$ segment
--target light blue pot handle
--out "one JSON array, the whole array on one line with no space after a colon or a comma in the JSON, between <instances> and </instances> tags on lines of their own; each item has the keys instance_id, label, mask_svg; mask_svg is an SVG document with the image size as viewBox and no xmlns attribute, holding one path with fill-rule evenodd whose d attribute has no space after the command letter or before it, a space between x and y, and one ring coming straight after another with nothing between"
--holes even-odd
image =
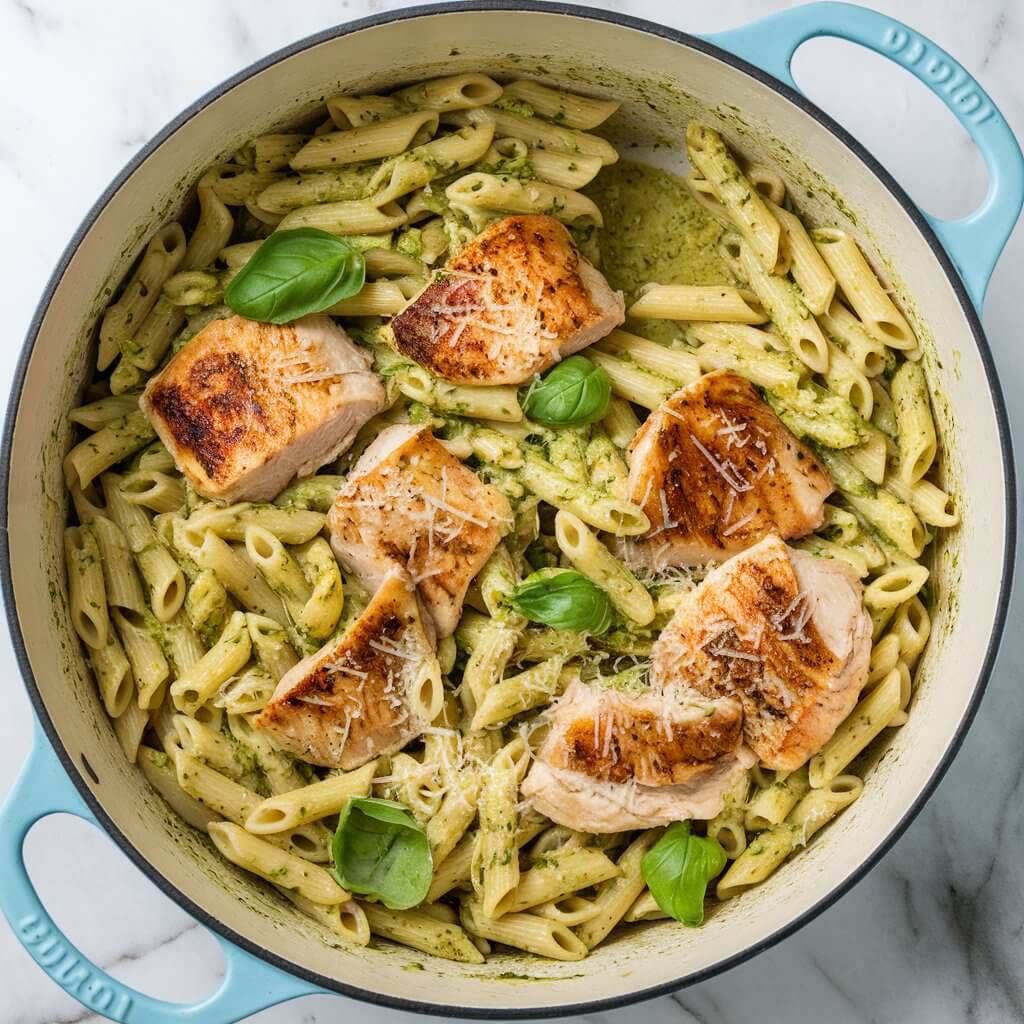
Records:
<instances>
[{"instance_id":1,"label":"light blue pot handle","mask_svg":"<svg viewBox=\"0 0 1024 1024\"><path fill-rule=\"evenodd\" d=\"M64 935L46 911L26 871L22 849L26 835L35 822L53 813L71 813L96 825L95 819L71 782L38 724L31 754L0 813L0 907L30 956L59 986L87 1008L111 1020L131 1024L231 1024L268 1007L304 995L324 991L275 968L221 938L227 974L218 990L199 1004L178 1004L162 1001L133 990L90 962Z\"/></svg>"},{"instance_id":2,"label":"light blue pot handle","mask_svg":"<svg viewBox=\"0 0 1024 1024\"><path fill-rule=\"evenodd\" d=\"M956 60L935 44L901 22L875 11L847 3L821 2L793 8L730 31L704 37L797 89L790 67L794 53L806 40L827 35L858 43L900 64L937 95L965 128L982 153L988 170L989 188L982 205L972 214L956 221L927 217L950 255L976 307L980 309L992 271L1019 214L1024 196L1024 157L1014 135L990 97Z\"/></svg>"}]
</instances>

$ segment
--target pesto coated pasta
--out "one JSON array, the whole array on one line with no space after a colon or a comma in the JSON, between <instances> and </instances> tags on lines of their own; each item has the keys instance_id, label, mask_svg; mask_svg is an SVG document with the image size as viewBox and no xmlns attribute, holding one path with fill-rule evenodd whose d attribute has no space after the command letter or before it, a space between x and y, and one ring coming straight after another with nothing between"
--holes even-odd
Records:
<instances>
[{"instance_id":1,"label":"pesto coated pasta","mask_svg":"<svg viewBox=\"0 0 1024 1024\"><path fill-rule=\"evenodd\" d=\"M475 72L410 84L387 95L330 96L318 118L257 137L198 179L196 214L158 229L99 322L96 375L69 420L78 433L63 465L73 516L65 530L68 608L118 740L168 805L225 857L344 943L366 945L372 936L473 965L499 947L569 962L584 957L613 931L668 917L697 925L705 903L745 897L861 795L862 752L907 720L931 627L930 543L959 522L956 497L944 489L942 431L932 412L922 341L852 233L807 221L781 173L744 159L711 124L678 126L688 177L621 160L610 138L619 101ZM199 372L230 379L227 351L261 369L244 402L189 394ZM815 686L836 694L811 741L790 726ZM304 283L272 262L283 245L318 269ZM359 859L382 834L402 871ZM270 268L284 281L279 298L253 297L253 281ZM682 882L675 858L701 855L706 872ZM208 434L190 450L182 423Z\"/></svg>"}]
</instances>

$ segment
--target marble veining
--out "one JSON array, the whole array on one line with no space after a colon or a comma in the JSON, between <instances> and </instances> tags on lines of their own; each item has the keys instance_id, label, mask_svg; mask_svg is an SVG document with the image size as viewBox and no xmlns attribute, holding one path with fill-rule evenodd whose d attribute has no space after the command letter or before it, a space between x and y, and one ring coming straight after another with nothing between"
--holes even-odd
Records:
<instances>
[{"instance_id":1,"label":"marble veining","mask_svg":"<svg viewBox=\"0 0 1024 1024\"><path fill-rule=\"evenodd\" d=\"M641 1015L648 1024L734 1024L747 1021L846 1024L893 1021L990 1024L1024 1020L1024 711L1024 643L1018 599L986 700L959 757L923 813L872 874L808 927L752 961L703 984L636 1009L589 1015L590 1024L625 1024ZM179 109L229 74L282 45L345 19L410 5L397 0L305 0L301 3L182 0L172 6L116 0L100 5L51 0L0 0L0 180L5 228L0 248L7 342L0 350L0 392L5 398L21 339L48 274L76 223L119 167ZM214 988L223 966L216 941L142 877L102 834L81 823L54 818L37 825L26 846L30 868L57 920L90 957L127 983L164 998L195 1000ZM845 45L827 41L810 45L795 61L796 76L812 95L873 149L924 207L945 217L969 212L984 193L984 167L963 132L909 76ZM990 92L1019 136L1024 137L1024 83L1018 66L1024 38L1024 11L1019 0L880 0L872 5L906 21L954 54ZM994 277L985 309L985 323L1004 384L1019 449L1024 444L1024 363L1019 356L1019 284L1024 268L1024 229L1018 227ZM7 928L0 924L0 1019L7 1024L74 1024L97 1021L40 973ZM726 28L790 5L779 0L721 0L706 6L670 0L607 0L594 5L704 33ZM0 687L5 699L0 724L0 796L6 793L28 751L31 714L6 637L0 645ZM420 1019L324 996L296 1001L249 1018L260 1024L322 1024L341 1018L381 1024ZM112 892L117 894L117 913L109 913Z\"/></svg>"}]
</instances>

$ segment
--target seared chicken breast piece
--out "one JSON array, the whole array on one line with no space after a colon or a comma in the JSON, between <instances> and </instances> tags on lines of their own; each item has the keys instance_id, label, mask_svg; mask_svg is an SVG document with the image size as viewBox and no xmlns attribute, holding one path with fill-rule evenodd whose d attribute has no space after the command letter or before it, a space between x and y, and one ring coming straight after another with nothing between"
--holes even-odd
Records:
<instances>
[{"instance_id":1,"label":"seared chicken breast piece","mask_svg":"<svg viewBox=\"0 0 1024 1024\"><path fill-rule=\"evenodd\" d=\"M551 727L521 789L537 810L559 823L582 831L609 832L648 827L696 817L712 817L721 810L724 794L737 773L753 765L753 756L742 747L742 707L737 699L706 698L680 689L632 694L575 681L546 714Z\"/></svg>"},{"instance_id":2,"label":"seared chicken breast piece","mask_svg":"<svg viewBox=\"0 0 1024 1024\"><path fill-rule=\"evenodd\" d=\"M819 527L823 520L823 504L835 486L812 452L790 433L750 383L731 371L715 371L675 393L643 423L631 444L628 499L642 507L651 521L651 532L622 546L627 559L657 569L672 565L692 565L721 560L752 545L771 532L786 538L800 537Z\"/></svg>"},{"instance_id":3,"label":"seared chicken breast piece","mask_svg":"<svg viewBox=\"0 0 1024 1024\"><path fill-rule=\"evenodd\" d=\"M513 521L509 504L501 493L485 483L435 439L427 426L397 425L384 429L354 465L328 516L332 547L338 557L373 589L397 567L407 572L416 585L440 637L453 633L462 613L463 601L468 587Z\"/></svg>"},{"instance_id":4,"label":"seared chicken breast piece","mask_svg":"<svg viewBox=\"0 0 1024 1024\"><path fill-rule=\"evenodd\" d=\"M280 681L269 703L253 722L254 726L268 733L279 747L314 765L350 770L380 755L395 752L419 735L441 711L444 689L431 637L413 587L405 575L397 572L385 580L361 616L341 635L293 667Z\"/></svg>"},{"instance_id":5,"label":"seared chicken breast piece","mask_svg":"<svg viewBox=\"0 0 1024 1024\"><path fill-rule=\"evenodd\" d=\"M770 536L710 572L701 584L686 596L653 646L651 683L669 691L675 686L710 697L734 696L742 703L744 740L765 766L782 771L794 771L820 750L852 709L867 679L873 624L862 603L862 585L845 563L816 557L788 547L776 536Z\"/></svg>"},{"instance_id":6,"label":"seared chicken breast piece","mask_svg":"<svg viewBox=\"0 0 1024 1024\"><path fill-rule=\"evenodd\" d=\"M148 384L139 404L181 471L200 495L219 501L266 500L276 496L293 477L309 474L347 449L361 426L385 406L384 388L370 368L371 357L352 343L343 329L326 316L309 316L282 327L235 317L212 322L184 346Z\"/></svg>"},{"instance_id":7,"label":"seared chicken breast piece","mask_svg":"<svg viewBox=\"0 0 1024 1024\"><path fill-rule=\"evenodd\" d=\"M567 229L554 217L543 215L510 216L491 225L463 249L391 323L396 349L437 375L455 383L491 385L523 383L561 359L604 337L625 320L622 293L613 292L602 275L578 252Z\"/></svg>"}]
</instances>

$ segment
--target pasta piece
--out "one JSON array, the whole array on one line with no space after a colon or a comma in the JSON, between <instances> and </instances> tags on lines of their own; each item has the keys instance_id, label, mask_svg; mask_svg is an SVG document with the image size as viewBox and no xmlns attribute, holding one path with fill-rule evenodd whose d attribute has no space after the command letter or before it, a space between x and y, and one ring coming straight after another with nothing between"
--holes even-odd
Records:
<instances>
[{"instance_id":1,"label":"pasta piece","mask_svg":"<svg viewBox=\"0 0 1024 1024\"><path fill-rule=\"evenodd\" d=\"M324 203L296 208L284 216L277 226L279 230L292 230L300 228L316 228L339 236L364 235L390 231L405 224L408 220L405 213L394 201L378 206L371 198ZM347 315L336 311L336 306L324 311L333 315ZM349 315L373 315L350 313Z\"/></svg>"},{"instance_id":2,"label":"pasta piece","mask_svg":"<svg viewBox=\"0 0 1024 1024\"><path fill-rule=\"evenodd\" d=\"M766 197L766 204L778 221L783 232L783 244L790 263L790 272L800 291L807 308L816 315L825 314L833 301L836 288L836 279L820 254L799 217L778 205L782 199L773 200ZM754 167L747 174L753 175Z\"/></svg>"},{"instance_id":3,"label":"pasta piece","mask_svg":"<svg viewBox=\"0 0 1024 1024\"><path fill-rule=\"evenodd\" d=\"M603 217L595 203L581 193L559 186L537 181L523 181L475 171L458 179L448 186L445 193L450 203L456 207L521 214L547 214L573 226L595 225L599 227L603 226Z\"/></svg>"},{"instance_id":4,"label":"pasta piece","mask_svg":"<svg viewBox=\"0 0 1024 1024\"><path fill-rule=\"evenodd\" d=\"M156 513L179 511L185 505L185 488L182 479L154 469L140 469L125 475L122 479L121 490L127 502L147 508Z\"/></svg>"},{"instance_id":5,"label":"pasta piece","mask_svg":"<svg viewBox=\"0 0 1024 1024\"><path fill-rule=\"evenodd\" d=\"M396 91L391 98L416 109L443 111L459 110L482 106L495 102L502 95L503 87L487 75L476 73L466 73L457 75L423 81Z\"/></svg>"},{"instance_id":6,"label":"pasta piece","mask_svg":"<svg viewBox=\"0 0 1024 1024\"><path fill-rule=\"evenodd\" d=\"M701 375L701 369L695 356L685 349L669 347L629 333L616 328L597 344L597 350L618 356L626 356L638 365L682 386L694 383Z\"/></svg>"},{"instance_id":7,"label":"pasta piece","mask_svg":"<svg viewBox=\"0 0 1024 1024\"><path fill-rule=\"evenodd\" d=\"M487 915L480 900L466 898L461 903L461 918L463 926L470 935L481 937L538 955L565 961L576 961L584 958L588 951L586 945L567 926L535 914L523 913L507 914L496 920Z\"/></svg>"},{"instance_id":8,"label":"pasta piece","mask_svg":"<svg viewBox=\"0 0 1024 1024\"><path fill-rule=\"evenodd\" d=\"M204 831L209 824L217 819L217 815L200 802L184 792L178 784L173 761L167 754L142 745L137 750L137 762L147 780L176 814L194 828Z\"/></svg>"},{"instance_id":9,"label":"pasta piece","mask_svg":"<svg viewBox=\"0 0 1024 1024\"><path fill-rule=\"evenodd\" d=\"M142 412L136 411L111 421L75 446L66 456L64 462L64 475L67 486L85 489L99 476L114 465L150 443L157 435Z\"/></svg>"},{"instance_id":10,"label":"pasta piece","mask_svg":"<svg viewBox=\"0 0 1024 1024\"><path fill-rule=\"evenodd\" d=\"M214 704L231 715L246 715L258 713L268 704L276 687L276 683L262 667L257 665L247 669L238 676L227 681L220 689L214 700Z\"/></svg>"},{"instance_id":11,"label":"pasta piece","mask_svg":"<svg viewBox=\"0 0 1024 1024\"><path fill-rule=\"evenodd\" d=\"M806 766L784 776L776 778L770 786L759 789L748 802L745 818L745 826L749 831L759 832L783 822L795 806L810 789Z\"/></svg>"},{"instance_id":12,"label":"pasta piece","mask_svg":"<svg viewBox=\"0 0 1024 1024\"><path fill-rule=\"evenodd\" d=\"M259 663L275 684L298 662L298 658L288 642L285 631L278 622L265 616L248 613L245 617L253 651Z\"/></svg>"},{"instance_id":13,"label":"pasta piece","mask_svg":"<svg viewBox=\"0 0 1024 1024\"><path fill-rule=\"evenodd\" d=\"M831 820L842 810L857 800L863 791L863 781L858 777L851 774L834 777L828 784L812 790L805 795L794 809L787 820L800 831L801 842L806 843L810 837Z\"/></svg>"},{"instance_id":14,"label":"pasta piece","mask_svg":"<svg viewBox=\"0 0 1024 1024\"><path fill-rule=\"evenodd\" d=\"M653 895L646 889L637 899L624 916L623 921L629 923L644 921L667 919L669 916L660 909Z\"/></svg>"},{"instance_id":15,"label":"pasta piece","mask_svg":"<svg viewBox=\"0 0 1024 1024\"><path fill-rule=\"evenodd\" d=\"M122 751L129 763L135 764L143 737L149 724L150 713L146 710L141 708L136 701L130 701L124 712L113 720L114 732Z\"/></svg>"},{"instance_id":16,"label":"pasta piece","mask_svg":"<svg viewBox=\"0 0 1024 1024\"><path fill-rule=\"evenodd\" d=\"M835 277L846 299L870 334L891 348L909 350L917 347L917 340L905 318L890 298L871 269L854 239L843 231L833 228L820 228L812 231L811 236Z\"/></svg>"},{"instance_id":17,"label":"pasta piece","mask_svg":"<svg viewBox=\"0 0 1024 1024\"><path fill-rule=\"evenodd\" d=\"M150 311L160 295L163 283L172 275L185 256L187 243L180 224L172 223L158 230L150 241L135 271L126 284L118 300L108 307L100 324L97 366L99 370L106 369L120 352L122 341L131 337Z\"/></svg>"},{"instance_id":18,"label":"pasta piece","mask_svg":"<svg viewBox=\"0 0 1024 1024\"><path fill-rule=\"evenodd\" d=\"M483 387L454 385L435 377L421 367L414 367L410 365L393 374L393 378L400 391L412 401L420 402L443 413L450 413L489 421L515 423L522 420L523 415L515 387L502 385Z\"/></svg>"},{"instance_id":19,"label":"pasta piece","mask_svg":"<svg viewBox=\"0 0 1024 1024\"><path fill-rule=\"evenodd\" d=\"M459 962L478 964L484 962L484 957L470 940L465 931L457 925L444 922L421 910L389 910L378 904L360 901L360 906L364 911L372 933L432 955Z\"/></svg>"},{"instance_id":20,"label":"pasta piece","mask_svg":"<svg viewBox=\"0 0 1024 1024\"><path fill-rule=\"evenodd\" d=\"M849 356L845 352L825 341L828 348L828 366L823 375L830 389L847 400L865 420L870 420L874 399L868 379ZM884 451L884 436L879 432L878 438Z\"/></svg>"},{"instance_id":21,"label":"pasta piece","mask_svg":"<svg viewBox=\"0 0 1024 1024\"><path fill-rule=\"evenodd\" d=\"M423 110L342 131L331 132L311 138L290 161L291 168L297 171L331 168L394 156L410 148L421 129L431 136L437 131L438 117L436 112Z\"/></svg>"},{"instance_id":22,"label":"pasta piece","mask_svg":"<svg viewBox=\"0 0 1024 1024\"><path fill-rule=\"evenodd\" d=\"M522 875L517 886L498 904L496 916L500 917L532 908L539 904L555 901L618 876L619 868L602 851L590 848L560 850L534 862L529 871Z\"/></svg>"},{"instance_id":23,"label":"pasta piece","mask_svg":"<svg viewBox=\"0 0 1024 1024\"><path fill-rule=\"evenodd\" d=\"M764 271L755 253L746 243L734 237L723 240L723 249L737 256L739 265L753 290L788 344L793 354L815 372L824 374L829 368L829 352L827 343L816 321L805 306L800 292L787 278Z\"/></svg>"},{"instance_id":24,"label":"pasta piece","mask_svg":"<svg viewBox=\"0 0 1024 1024\"><path fill-rule=\"evenodd\" d=\"M485 167L500 174L504 169L503 164L521 163L529 168L536 179L569 189L578 190L588 184L598 173L603 165L600 157L557 152L528 146L518 138L495 139L483 162Z\"/></svg>"},{"instance_id":25,"label":"pasta piece","mask_svg":"<svg viewBox=\"0 0 1024 1024\"><path fill-rule=\"evenodd\" d=\"M243 784L251 780L256 774L254 756L229 736L186 715L174 714L171 721L177 740L176 747L191 757L198 759L234 781ZM233 817L225 812L224 817Z\"/></svg>"},{"instance_id":26,"label":"pasta piece","mask_svg":"<svg viewBox=\"0 0 1024 1024\"><path fill-rule=\"evenodd\" d=\"M250 526L257 526L275 535L283 544L301 544L311 540L325 527L325 516L318 511L303 510L297 507L281 507L259 503L245 502L227 506L220 506L210 503L193 513L186 522L188 527L197 537L202 531L209 530L226 540L243 541ZM307 478L306 483L318 478Z\"/></svg>"},{"instance_id":27,"label":"pasta piece","mask_svg":"<svg viewBox=\"0 0 1024 1024\"><path fill-rule=\"evenodd\" d=\"M574 567L604 590L620 613L639 626L646 626L654 619L655 611L651 596L628 568L605 547L579 517L566 510L559 510L555 520L555 535L559 548Z\"/></svg>"},{"instance_id":28,"label":"pasta piece","mask_svg":"<svg viewBox=\"0 0 1024 1024\"><path fill-rule=\"evenodd\" d=\"M736 859L717 883L715 894L719 900L729 900L768 878L798 845L799 831L795 826L783 823L764 831L751 842L741 856Z\"/></svg>"},{"instance_id":29,"label":"pasta piece","mask_svg":"<svg viewBox=\"0 0 1024 1024\"><path fill-rule=\"evenodd\" d=\"M494 124L496 137L508 137L520 139L531 147L565 153L599 157L604 165L615 163L619 158L617 151L611 144L601 137L551 123L536 117L524 117L511 112L488 106L465 111L461 116L468 123L475 124L490 122Z\"/></svg>"},{"instance_id":30,"label":"pasta piece","mask_svg":"<svg viewBox=\"0 0 1024 1024\"><path fill-rule=\"evenodd\" d=\"M231 617L221 637L196 665L178 677L171 686L171 695L177 708L185 714L194 714L197 708L211 699L220 687L247 663L251 649L251 643L244 613L235 612Z\"/></svg>"},{"instance_id":31,"label":"pasta piece","mask_svg":"<svg viewBox=\"0 0 1024 1024\"><path fill-rule=\"evenodd\" d=\"M239 549L231 546L211 531L204 531L194 551L194 559L201 568L213 571L220 582L243 607L256 614L269 617L277 622L286 622L284 605L262 577L252 563L243 557Z\"/></svg>"},{"instance_id":32,"label":"pasta piece","mask_svg":"<svg viewBox=\"0 0 1024 1024\"><path fill-rule=\"evenodd\" d=\"M318 537L304 545L296 553L307 579L312 585L310 595L295 619L296 628L304 635L317 642L325 640L331 635L339 620L344 607L344 589L340 570L327 541Z\"/></svg>"},{"instance_id":33,"label":"pasta piece","mask_svg":"<svg viewBox=\"0 0 1024 1024\"><path fill-rule=\"evenodd\" d=\"M872 610L898 607L915 596L928 580L929 570L924 566L911 564L904 566L894 566L878 576L869 584L864 593L864 604Z\"/></svg>"},{"instance_id":34,"label":"pasta piece","mask_svg":"<svg viewBox=\"0 0 1024 1024\"><path fill-rule=\"evenodd\" d=\"M626 311L630 317L691 321L732 322L747 324L763 324L769 319L757 296L752 292L729 286L647 284L641 290L640 298Z\"/></svg>"},{"instance_id":35,"label":"pasta piece","mask_svg":"<svg viewBox=\"0 0 1024 1024\"><path fill-rule=\"evenodd\" d=\"M132 704L137 707L137 703L134 699L136 692L135 684L130 665L123 648L114 630L109 628L105 644L102 648L89 650L89 658L104 708L112 720L122 716Z\"/></svg>"},{"instance_id":36,"label":"pasta piece","mask_svg":"<svg viewBox=\"0 0 1024 1024\"><path fill-rule=\"evenodd\" d=\"M277 537L271 531L259 526L251 525L245 531L245 549L250 561L254 564L274 592L282 600L290 621L295 622L301 614L311 596L312 591L299 565Z\"/></svg>"},{"instance_id":37,"label":"pasta piece","mask_svg":"<svg viewBox=\"0 0 1024 1024\"><path fill-rule=\"evenodd\" d=\"M532 452L527 452L521 474L522 480L531 491L556 508L567 510L592 527L620 536L631 536L646 533L650 528L650 522L641 508L627 501L594 491L582 489L544 459Z\"/></svg>"},{"instance_id":38,"label":"pasta piece","mask_svg":"<svg viewBox=\"0 0 1024 1024\"><path fill-rule=\"evenodd\" d=\"M555 656L511 677L506 678L482 689L482 696L479 700L470 726L474 730L490 728L508 721L517 714L548 704L556 696L563 692L578 674L575 670L563 670L564 657Z\"/></svg>"},{"instance_id":39,"label":"pasta piece","mask_svg":"<svg viewBox=\"0 0 1024 1024\"><path fill-rule=\"evenodd\" d=\"M722 811L709 821L707 827L707 836L717 841L729 859L734 859L740 855L746 847L747 839L744 823L750 781L747 773L741 773L725 794Z\"/></svg>"},{"instance_id":40,"label":"pasta piece","mask_svg":"<svg viewBox=\"0 0 1024 1024\"><path fill-rule=\"evenodd\" d=\"M231 607L226 590L212 570L205 569L198 572L188 589L184 605L184 609L191 624L199 636L211 647L222 631L230 613Z\"/></svg>"},{"instance_id":41,"label":"pasta piece","mask_svg":"<svg viewBox=\"0 0 1024 1024\"><path fill-rule=\"evenodd\" d=\"M149 604L158 621L169 622L182 606L186 593L184 573L158 538L150 521L143 509L127 500L121 489L122 478L109 472L101 478L108 511L113 521L122 531L149 592Z\"/></svg>"},{"instance_id":42,"label":"pasta piece","mask_svg":"<svg viewBox=\"0 0 1024 1024\"><path fill-rule=\"evenodd\" d=\"M297 177L288 177L267 186L257 197L260 208L268 213L280 216L303 207L340 201L364 200L371 195L370 180L378 169L375 164L342 167L335 170L301 174ZM231 269L235 269L245 265L261 242L236 244L223 251L221 257ZM381 236L386 244L389 238L386 234ZM362 239L355 243L362 247Z\"/></svg>"},{"instance_id":43,"label":"pasta piece","mask_svg":"<svg viewBox=\"0 0 1024 1024\"><path fill-rule=\"evenodd\" d=\"M639 366L631 359L624 359L610 355L592 346L588 351L587 358L596 365L605 370L609 377L614 394L627 401L652 410L657 408L666 401L677 388L673 383L664 377L649 371Z\"/></svg>"},{"instance_id":44,"label":"pasta piece","mask_svg":"<svg viewBox=\"0 0 1024 1024\"><path fill-rule=\"evenodd\" d=\"M740 169L718 133L706 125L692 120L687 128L686 137L687 152L693 165L707 180L715 197L725 208L731 221L745 238L765 274L773 274L779 262L781 233L780 225L759 194Z\"/></svg>"},{"instance_id":45,"label":"pasta piece","mask_svg":"<svg viewBox=\"0 0 1024 1024\"><path fill-rule=\"evenodd\" d=\"M473 852L472 879L474 890L480 895L482 916L489 918L495 917L500 903L519 883L519 868L516 841L518 777L509 748L504 748L486 768L478 805L479 829Z\"/></svg>"},{"instance_id":46,"label":"pasta piece","mask_svg":"<svg viewBox=\"0 0 1024 1024\"><path fill-rule=\"evenodd\" d=\"M251 143L254 167L259 174L287 168L292 158L302 147L307 139L305 135L297 133L270 133L255 138Z\"/></svg>"},{"instance_id":47,"label":"pasta piece","mask_svg":"<svg viewBox=\"0 0 1024 1024\"><path fill-rule=\"evenodd\" d=\"M125 609L113 608L111 613L138 688L137 701L141 709L157 708L162 702L165 690L165 684L170 675L170 668L161 647L154 634L159 629L151 617Z\"/></svg>"},{"instance_id":48,"label":"pasta piece","mask_svg":"<svg viewBox=\"0 0 1024 1024\"><path fill-rule=\"evenodd\" d=\"M896 668L861 700L825 746L810 761L809 778L812 789L819 789L831 783L877 735L890 724L901 708L901 674Z\"/></svg>"},{"instance_id":49,"label":"pasta piece","mask_svg":"<svg viewBox=\"0 0 1024 1024\"><path fill-rule=\"evenodd\" d=\"M621 106L620 101L585 96L550 87L534 81L522 79L506 84L504 91L505 97L524 101L539 115L574 129L590 130L603 123Z\"/></svg>"},{"instance_id":50,"label":"pasta piece","mask_svg":"<svg viewBox=\"0 0 1024 1024\"><path fill-rule=\"evenodd\" d=\"M426 186L436 178L468 168L482 158L491 144L494 132L494 125L485 123L460 129L455 133L438 137L413 149L404 152L381 166L369 180L367 187L375 205L381 206Z\"/></svg>"},{"instance_id":51,"label":"pasta piece","mask_svg":"<svg viewBox=\"0 0 1024 1024\"><path fill-rule=\"evenodd\" d=\"M628 448L641 423L627 401L618 397L614 397L610 400L606 416L602 422L609 437L616 447L624 450Z\"/></svg>"},{"instance_id":52,"label":"pasta piece","mask_svg":"<svg viewBox=\"0 0 1024 1024\"><path fill-rule=\"evenodd\" d=\"M297 480L278 495L274 500L274 504L281 507L315 511L321 513L326 513L333 504L337 494L344 482L344 476L319 474ZM281 536L279 528L276 533Z\"/></svg>"},{"instance_id":53,"label":"pasta piece","mask_svg":"<svg viewBox=\"0 0 1024 1024\"><path fill-rule=\"evenodd\" d=\"M600 912L599 908L593 901L582 896L572 895L535 906L531 909L531 913L551 920L571 928L590 920Z\"/></svg>"},{"instance_id":54,"label":"pasta piece","mask_svg":"<svg viewBox=\"0 0 1024 1024\"><path fill-rule=\"evenodd\" d=\"M344 129L377 123L383 120L392 119L410 112L410 107L394 96L351 96L339 95L327 98L326 105L332 123L339 129Z\"/></svg>"},{"instance_id":55,"label":"pasta piece","mask_svg":"<svg viewBox=\"0 0 1024 1024\"><path fill-rule=\"evenodd\" d=\"M872 426L865 426L868 438L860 444L847 449L845 453L851 464L874 484L881 484L885 480L888 460L889 441L883 433Z\"/></svg>"},{"instance_id":56,"label":"pasta piece","mask_svg":"<svg viewBox=\"0 0 1024 1024\"><path fill-rule=\"evenodd\" d=\"M911 508L889 491L877 487L841 453L824 448L818 448L818 454L835 482L854 511L892 541L900 551L914 559L920 555L928 538L923 526Z\"/></svg>"},{"instance_id":57,"label":"pasta piece","mask_svg":"<svg viewBox=\"0 0 1024 1024\"><path fill-rule=\"evenodd\" d=\"M607 937L616 924L621 920L646 887L640 866L644 856L661 836L663 829L651 829L643 832L629 844L617 861L619 874L600 885L594 900L599 909L598 913L580 926L575 932L587 949L592 949Z\"/></svg>"},{"instance_id":58,"label":"pasta piece","mask_svg":"<svg viewBox=\"0 0 1024 1024\"><path fill-rule=\"evenodd\" d=\"M931 631L931 619L926 607L916 595L901 606L892 621L890 635L898 638L900 659L912 668L923 651Z\"/></svg>"},{"instance_id":59,"label":"pasta piece","mask_svg":"<svg viewBox=\"0 0 1024 1024\"><path fill-rule=\"evenodd\" d=\"M246 829L255 834L270 834L286 831L340 812L351 798L369 795L371 782L377 769L377 762L373 761L353 771L344 773L333 773L324 779L290 792L270 797L263 801L250 813L245 822Z\"/></svg>"},{"instance_id":60,"label":"pasta piece","mask_svg":"<svg viewBox=\"0 0 1024 1024\"><path fill-rule=\"evenodd\" d=\"M327 905L314 902L283 886L278 886L279 891L295 905L302 913L326 927L332 934L353 945L365 946L369 943L371 932L366 913L357 901L351 900L341 904Z\"/></svg>"},{"instance_id":61,"label":"pasta piece","mask_svg":"<svg viewBox=\"0 0 1024 1024\"><path fill-rule=\"evenodd\" d=\"M898 474L885 479L884 486L898 498L910 506L925 524L943 528L951 528L959 524L960 517L955 505L954 496L927 480L922 479L910 485L905 484Z\"/></svg>"},{"instance_id":62,"label":"pasta piece","mask_svg":"<svg viewBox=\"0 0 1024 1024\"><path fill-rule=\"evenodd\" d=\"M301 896L315 903L330 905L346 904L351 898L350 894L340 887L328 871L248 833L245 829L231 822L213 822L208 825L207 831L220 853L234 864L275 884L292 889Z\"/></svg>"},{"instance_id":63,"label":"pasta piece","mask_svg":"<svg viewBox=\"0 0 1024 1024\"><path fill-rule=\"evenodd\" d=\"M106 646L109 627L109 616L100 551L95 535L88 526L66 528L64 532L64 548L68 575L69 607L73 627L87 648L100 649Z\"/></svg>"},{"instance_id":64,"label":"pasta piece","mask_svg":"<svg viewBox=\"0 0 1024 1024\"><path fill-rule=\"evenodd\" d=\"M898 367L892 378L890 386L898 432L899 455L898 474L900 482L909 487L919 482L932 465L937 454L937 438L929 401L927 382L922 368L919 363L905 362Z\"/></svg>"},{"instance_id":65,"label":"pasta piece","mask_svg":"<svg viewBox=\"0 0 1024 1024\"><path fill-rule=\"evenodd\" d=\"M805 364L787 353L767 349L761 331L738 324L692 324L687 330L687 339L699 345L692 353L701 371L731 370L760 387L771 390L797 389L807 372Z\"/></svg>"},{"instance_id":66,"label":"pasta piece","mask_svg":"<svg viewBox=\"0 0 1024 1024\"><path fill-rule=\"evenodd\" d=\"M825 312L818 314L819 322L830 339L845 352L868 378L877 377L886 370L888 363L885 345L870 334L862 323L837 299L833 299Z\"/></svg>"},{"instance_id":67,"label":"pasta piece","mask_svg":"<svg viewBox=\"0 0 1024 1024\"><path fill-rule=\"evenodd\" d=\"M123 394L121 395L109 395L92 402L73 408L68 414L69 421L82 426L91 431L98 431L108 424L138 411L138 394Z\"/></svg>"}]
</instances>

